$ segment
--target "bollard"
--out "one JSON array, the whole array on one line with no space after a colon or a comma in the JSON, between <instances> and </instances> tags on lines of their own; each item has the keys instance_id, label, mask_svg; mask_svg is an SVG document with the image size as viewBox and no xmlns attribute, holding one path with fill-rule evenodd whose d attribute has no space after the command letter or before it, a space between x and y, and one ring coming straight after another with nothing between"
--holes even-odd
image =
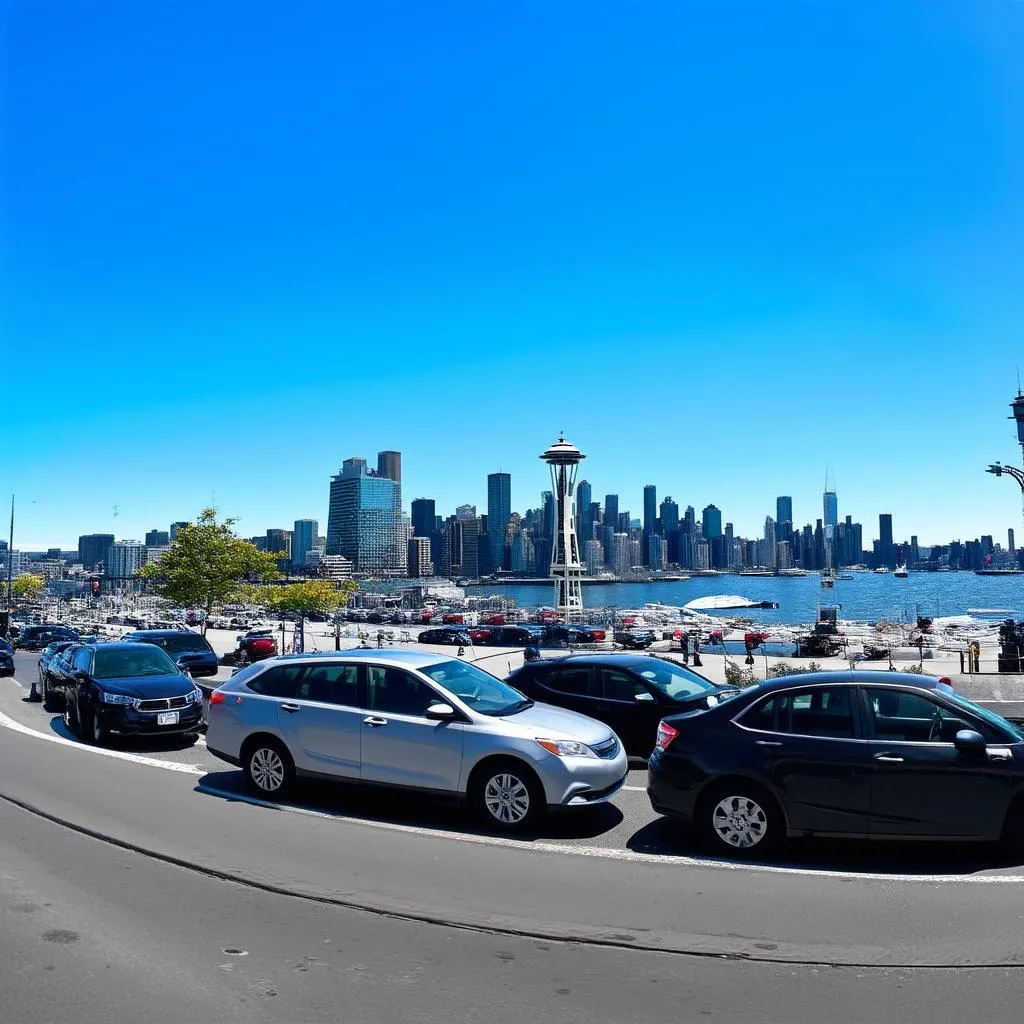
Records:
<instances>
[{"instance_id":1,"label":"bollard","mask_svg":"<svg viewBox=\"0 0 1024 1024\"><path fill-rule=\"evenodd\" d=\"M964 656L964 652L960 650L959 654L960 664L960 673L964 675L965 669Z\"/></svg>"}]
</instances>

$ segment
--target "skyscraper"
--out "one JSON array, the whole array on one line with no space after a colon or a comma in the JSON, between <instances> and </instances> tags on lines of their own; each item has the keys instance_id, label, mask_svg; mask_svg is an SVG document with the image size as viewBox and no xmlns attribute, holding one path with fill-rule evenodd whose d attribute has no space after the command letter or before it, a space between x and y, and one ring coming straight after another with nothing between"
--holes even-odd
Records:
<instances>
[{"instance_id":1,"label":"skyscraper","mask_svg":"<svg viewBox=\"0 0 1024 1024\"><path fill-rule=\"evenodd\" d=\"M170 543L169 532L154 529L147 532L145 536L145 543L147 547L165 547Z\"/></svg>"},{"instance_id":2,"label":"skyscraper","mask_svg":"<svg viewBox=\"0 0 1024 1024\"><path fill-rule=\"evenodd\" d=\"M411 519L414 535L420 537L431 537L435 530L436 508L435 499L418 498L411 501Z\"/></svg>"},{"instance_id":3,"label":"skyscraper","mask_svg":"<svg viewBox=\"0 0 1024 1024\"><path fill-rule=\"evenodd\" d=\"M293 528L291 558L293 566L303 566L307 564L311 552L315 549L318 538L318 520L302 519L294 521Z\"/></svg>"},{"instance_id":4,"label":"skyscraper","mask_svg":"<svg viewBox=\"0 0 1024 1024\"><path fill-rule=\"evenodd\" d=\"M393 479L369 473L365 458L351 458L344 461L341 472L331 479L327 543L327 554L340 554L351 560L357 573L403 575L407 567L406 529L402 521L400 484Z\"/></svg>"},{"instance_id":5,"label":"skyscraper","mask_svg":"<svg viewBox=\"0 0 1024 1024\"><path fill-rule=\"evenodd\" d=\"M591 510L592 500L592 488L588 481L582 480L577 484L575 507L577 533L581 544L581 549L585 550L586 542L593 537L593 523Z\"/></svg>"},{"instance_id":6,"label":"skyscraper","mask_svg":"<svg viewBox=\"0 0 1024 1024\"><path fill-rule=\"evenodd\" d=\"M614 562L613 538L618 529L619 511L619 502L618 495L610 494L605 496L603 523L604 527L603 544L606 564L610 565Z\"/></svg>"},{"instance_id":7,"label":"skyscraper","mask_svg":"<svg viewBox=\"0 0 1024 1024\"><path fill-rule=\"evenodd\" d=\"M397 451L383 451L378 453L377 476L392 480L401 485L401 453Z\"/></svg>"},{"instance_id":8,"label":"skyscraper","mask_svg":"<svg viewBox=\"0 0 1024 1024\"><path fill-rule=\"evenodd\" d=\"M878 553L879 565L891 568L896 567L895 552L893 542L892 514L879 514L879 544Z\"/></svg>"},{"instance_id":9,"label":"skyscraper","mask_svg":"<svg viewBox=\"0 0 1024 1024\"><path fill-rule=\"evenodd\" d=\"M834 526L838 525L838 506L837 495L835 491L826 490L823 495L823 522L825 527Z\"/></svg>"},{"instance_id":10,"label":"skyscraper","mask_svg":"<svg viewBox=\"0 0 1024 1024\"><path fill-rule=\"evenodd\" d=\"M410 578L428 577L433 575L433 569L431 561L431 546L429 537L415 536L408 540L408 574Z\"/></svg>"},{"instance_id":11,"label":"skyscraper","mask_svg":"<svg viewBox=\"0 0 1024 1024\"><path fill-rule=\"evenodd\" d=\"M108 551L115 539L113 534L94 534L80 536L78 544L78 559L87 571L93 571L98 564L106 562ZM8 547L5 541L4 548Z\"/></svg>"},{"instance_id":12,"label":"skyscraper","mask_svg":"<svg viewBox=\"0 0 1024 1024\"><path fill-rule=\"evenodd\" d=\"M173 542L177 539L179 530L183 527L190 525L187 521L179 521L171 524L169 532L170 541Z\"/></svg>"},{"instance_id":13,"label":"skyscraper","mask_svg":"<svg viewBox=\"0 0 1024 1024\"><path fill-rule=\"evenodd\" d=\"M135 576L145 563L146 559L146 546L134 540L123 540L111 543L106 555L106 574L108 578L121 579L128 579Z\"/></svg>"},{"instance_id":14,"label":"skyscraper","mask_svg":"<svg viewBox=\"0 0 1024 1024\"><path fill-rule=\"evenodd\" d=\"M679 506L670 496L666 496L661 503L660 508L661 531L667 545L667 561L674 564L680 564L680 529Z\"/></svg>"},{"instance_id":15,"label":"skyscraper","mask_svg":"<svg viewBox=\"0 0 1024 1024\"><path fill-rule=\"evenodd\" d=\"M793 518L792 497L788 496L779 496L776 500L776 523L792 522Z\"/></svg>"},{"instance_id":16,"label":"skyscraper","mask_svg":"<svg viewBox=\"0 0 1024 1024\"><path fill-rule=\"evenodd\" d=\"M502 472L488 474L488 532L492 570L496 571L507 567L505 548L506 532L511 515L511 481L510 474Z\"/></svg>"},{"instance_id":17,"label":"skyscraper","mask_svg":"<svg viewBox=\"0 0 1024 1024\"><path fill-rule=\"evenodd\" d=\"M710 541L715 538L723 536L721 511L714 504L710 504L703 509L702 516L702 535Z\"/></svg>"},{"instance_id":18,"label":"skyscraper","mask_svg":"<svg viewBox=\"0 0 1024 1024\"><path fill-rule=\"evenodd\" d=\"M650 542L650 538L656 534L657 509L656 486L652 484L644 486L643 495L643 564L651 566L650 557L654 549Z\"/></svg>"}]
</instances>

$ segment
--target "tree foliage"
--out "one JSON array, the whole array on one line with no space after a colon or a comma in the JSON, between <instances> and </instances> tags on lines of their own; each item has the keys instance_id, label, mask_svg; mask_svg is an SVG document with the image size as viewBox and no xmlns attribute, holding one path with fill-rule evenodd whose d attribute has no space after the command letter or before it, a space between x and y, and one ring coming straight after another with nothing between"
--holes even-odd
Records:
<instances>
[{"instance_id":1,"label":"tree foliage","mask_svg":"<svg viewBox=\"0 0 1024 1024\"><path fill-rule=\"evenodd\" d=\"M253 544L238 537L234 531L235 520L231 518L218 522L215 509L205 508L196 523L180 527L176 538L159 562L144 567L141 572L156 593L182 606L201 608L209 615L214 605L233 599L242 585L280 578L277 561L287 555L282 552L261 552Z\"/></svg>"},{"instance_id":2,"label":"tree foliage","mask_svg":"<svg viewBox=\"0 0 1024 1024\"><path fill-rule=\"evenodd\" d=\"M355 582L336 583L326 580L311 580L286 585L264 588L261 597L261 603L271 610L297 614L304 617L312 613L330 613L346 605L354 592L359 588Z\"/></svg>"},{"instance_id":3,"label":"tree foliage","mask_svg":"<svg viewBox=\"0 0 1024 1024\"><path fill-rule=\"evenodd\" d=\"M38 596L46 586L46 580L41 576L29 573L22 573L11 580L11 590L14 601L31 600ZM6 578L0 585L0 590L6 597Z\"/></svg>"}]
</instances>

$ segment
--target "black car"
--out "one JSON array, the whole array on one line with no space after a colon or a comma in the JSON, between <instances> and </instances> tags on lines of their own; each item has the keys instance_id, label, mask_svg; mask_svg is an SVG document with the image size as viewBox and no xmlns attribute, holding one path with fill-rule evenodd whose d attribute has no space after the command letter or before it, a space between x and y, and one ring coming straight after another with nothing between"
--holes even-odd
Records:
<instances>
[{"instance_id":1,"label":"black car","mask_svg":"<svg viewBox=\"0 0 1024 1024\"><path fill-rule=\"evenodd\" d=\"M646 629L618 630L613 635L614 642L623 647L633 649L645 649L657 640L657 636L653 630Z\"/></svg>"},{"instance_id":2,"label":"black car","mask_svg":"<svg viewBox=\"0 0 1024 1024\"><path fill-rule=\"evenodd\" d=\"M50 644L59 641L65 641L80 642L82 638L78 632L67 627L58 625L37 625L27 627L21 631L17 641L18 649L33 651L40 651Z\"/></svg>"},{"instance_id":3,"label":"black car","mask_svg":"<svg viewBox=\"0 0 1024 1024\"><path fill-rule=\"evenodd\" d=\"M15 670L12 645L0 637L0 677L14 676Z\"/></svg>"},{"instance_id":4,"label":"black car","mask_svg":"<svg viewBox=\"0 0 1024 1024\"><path fill-rule=\"evenodd\" d=\"M598 643L606 640L606 632L603 628L585 625L573 624L555 624L545 627L545 642L568 646Z\"/></svg>"},{"instance_id":5,"label":"black car","mask_svg":"<svg viewBox=\"0 0 1024 1024\"><path fill-rule=\"evenodd\" d=\"M736 856L763 856L786 836L826 836L880 839L1024 840L1024 734L1007 721L956 693L945 679L900 673L846 671L811 674L772 680L750 688L712 708L666 719L659 727L657 746L649 761L648 795L655 810L690 822L713 849Z\"/></svg>"},{"instance_id":6,"label":"black car","mask_svg":"<svg viewBox=\"0 0 1024 1024\"><path fill-rule=\"evenodd\" d=\"M489 627L490 633L487 643L492 646L513 647L532 645L539 646L545 638L545 631L543 627L526 625L507 625L503 626Z\"/></svg>"},{"instance_id":7,"label":"black car","mask_svg":"<svg viewBox=\"0 0 1024 1024\"><path fill-rule=\"evenodd\" d=\"M141 735L155 736L198 732L202 717L202 694L189 675L182 672L162 649L153 644L120 642L94 645L79 645L69 650L70 660L63 672L64 722L70 731L100 745L113 736Z\"/></svg>"},{"instance_id":8,"label":"black car","mask_svg":"<svg viewBox=\"0 0 1024 1024\"><path fill-rule=\"evenodd\" d=\"M420 633L417 638L419 643L451 645L472 645L472 639L467 629L461 626L444 626L426 630Z\"/></svg>"},{"instance_id":9,"label":"black car","mask_svg":"<svg viewBox=\"0 0 1024 1024\"><path fill-rule=\"evenodd\" d=\"M194 677L216 675L218 671L218 658L209 643L201 634L185 629L164 629L162 630L142 630L125 634L121 639L127 642L138 642L155 644L164 650L180 668L185 669Z\"/></svg>"},{"instance_id":10,"label":"black car","mask_svg":"<svg viewBox=\"0 0 1024 1024\"><path fill-rule=\"evenodd\" d=\"M654 746L660 721L667 715L709 707L738 692L736 687L724 687L675 662L651 656L612 653L565 656L526 663L507 677L507 682L529 698L575 711L608 724L620 738L628 755L647 758Z\"/></svg>"},{"instance_id":11,"label":"black car","mask_svg":"<svg viewBox=\"0 0 1024 1024\"><path fill-rule=\"evenodd\" d=\"M51 680L56 670L54 664L59 656L75 645L75 641L60 641L49 644L41 653L37 667L40 694L45 710L54 711L58 709L54 696L54 691L51 687Z\"/></svg>"}]
</instances>

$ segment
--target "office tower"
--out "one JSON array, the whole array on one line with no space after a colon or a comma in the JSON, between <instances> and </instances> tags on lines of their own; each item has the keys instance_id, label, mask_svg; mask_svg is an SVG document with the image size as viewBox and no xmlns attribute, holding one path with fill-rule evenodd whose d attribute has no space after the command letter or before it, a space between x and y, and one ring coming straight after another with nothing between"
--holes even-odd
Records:
<instances>
[{"instance_id":1,"label":"office tower","mask_svg":"<svg viewBox=\"0 0 1024 1024\"><path fill-rule=\"evenodd\" d=\"M714 504L710 504L703 509L702 516L702 535L709 541L723 536L721 511Z\"/></svg>"},{"instance_id":2,"label":"office tower","mask_svg":"<svg viewBox=\"0 0 1024 1024\"><path fill-rule=\"evenodd\" d=\"M836 492L826 490L823 494L823 523L825 527L836 526L838 522L838 502Z\"/></svg>"},{"instance_id":3,"label":"office tower","mask_svg":"<svg viewBox=\"0 0 1024 1024\"><path fill-rule=\"evenodd\" d=\"M111 543L106 554L106 576L111 579L129 579L135 576L145 563L146 559L146 545L134 540L124 540Z\"/></svg>"},{"instance_id":4,"label":"office tower","mask_svg":"<svg viewBox=\"0 0 1024 1024\"><path fill-rule=\"evenodd\" d=\"M586 566L588 576L595 577L604 571L604 566L603 545L600 540L592 539L585 543L584 548L585 552Z\"/></svg>"},{"instance_id":5,"label":"office tower","mask_svg":"<svg viewBox=\"0 0 1024 1024\"><path fill-rule=\"evenodd\" d=\"M436 507L434 499L418 498L411 501L411 519L414 536L431 538L436 528Z\"/></svg>"},{"instance_id":6,"label":"office tower","mask_svg":"<svg viewBox=\"0 0 1024 1024\"><path fill-rule=\"evenodd\" d=\"M631 540L628 533L615 532L613 536L613 555L611 565L611 569L618 578L626 578L630 575L630 571L633 564Z\"/></svg>"},{"instance_id":7,"label":"office tower","mask_svg":"<svg viewBox=\"0 0 1024 1024\"><path fill-rule=\"evenodd\" d=\"M401 485L401 453L397 451L383 451L378 453L377 476L392 480Z\"/></svg>"},{"instance_id":8,"label":"office tower","mask_svg":"<svg viewBox=\"0 0 1024 1024\"><path fill-rule=\"evenodd\" d=\"M282 558L290 558L288 531L278 528L271 528L266 531L266 551L274 553L283 553Z\"/></svg>"},{"instance_id":9,"label":"office tower","mask_svg":"<svg viewBox=\"0 0 1024 1024\"><path fill-rule=\"evenodd\" d=\"M776 523L792 522L793 518L792 497L788 496L781 496L776 498Z\"/></svg>"},{"instance_id":10,"label":"office tower","mask_svg":"<svg viewBox=\"0 0 1024 1024\"><path fill-rule=\"evenodd\" d=\"M655 571L663 571L667 563L667 544L662 536L655 533L645 534L645 565Z\"/></svg>"},{"instance_id":11,"label":"office tower","mask_svg":"<svg viewBox=\"0 0 1024 1024\"><path fill-rule=\"evenodd\" d=\"M355 572L379 575L404 575L407 568L407 542L406 529L402 519L400 484L390 478L370 474L365 458L351 458L344 461L341 472L331 479L326 554L340 554L351 560Z\"/></svg>"},{"instance_id":12,"label":"office tower","mask_svg":"<svg viewBox=\"0 0 1024 1024\"><path fill-rule=\"evenodd\" d=\"M408 566L408 574L410 578L429 577L433 575L433 568L431 560L431 542L429 537L423 536L415 536L409 539L407 556Z\"/></svg>"},{"instance_id":13,"label":"office tower","mask_svg":"<svg viewBox=\"0 0 1024 1024\"><path fill-rule=\"evenodd\" d=\"M294 566L303 566L308 563L317 546L318 536L318 521L310 519L295 520L293 525L291 555L291 561Z\"/></svg>"},{"instance_id":14,"label":"office tower","mask_svg":"<svg viewBox=\"0 0 1024 1024\"><path fill-rule=\"evenodd\" d=\"M113 534L93 534L80 536L78 544L78 559L82 564L86 571L94 571L100 563L105 563L108 551L115 539ZM5 550L8 544L4 542Z\"/></svg>"},{"instance_id":15,"label":"office tower","mask_svg":"<svg viewBox=\"0 0 1024 1024\"><path fill-rule=\"evenodd\" d=\"M711 558L710 545L707 539L702 536L697 536L694 545L694 567L698 569L707 569L711 568Z\"/></svg>"},{"instance_id":16,"label":"office tower","mask_svg":"<svg viewBox=\"0 0 1024 1024\"><path fill-rule=\"evenodd\" d=\"M580 616L583 608L582 589L582 568L573 512L573 502L578 465L585 457L577 448L560 437L557 442L549 447L540 457L550 468L555 516L550 573L555 589L555 610L570 620Z\"/></svg>"},{"instance_id":17,"label":"office tower","mask_svg":"<svg viewBox=\"0 0 1024 1024\"><path fill-rule=\"evenodd\" d=\"M463 541L462 530L464 521L453 515L448 520L443 529L443 547L441 555L441 571L444 576L453 579L459 578L462 574L463 552Z\"/></svg>"},{"instance_id":18,"label":"office tower","mask_svg":"<svg viewBox=\"0 0 1024 1024\"><path fill-rule=\"evenodd\" d=\"M588 520L589 530L589 534L586 535L586 539L600 539L597 531L603 526L602 513L602 505L598 502L591 502Z\"/></svg>"},{"instance_id":19,"label":"office tower","mask_svg":"<svg viewBox=\"0 0 1024 1024\"><path fill-rule=\"evenodd\" d=\"M777 546L777 541L775 521L769 516L765 518L763 541L763 546L759 548L758 563L767 568L776 568Z\"/></svg>"},{"instance_id":20,"label":"office tower","mask_svg":"<svg viewBox=\"0 0 1024 1024\"><path fill-rule=\"evenodd\" d=\"M657 509L656 486L648 483L643 490L643 518L642 522L643 540L643 564L649 566L649 557L654 550L653 546L649 544L649 538L657 533Z\"/></svg>"},{"instance_id":21,"label":"office tower","mask_svg":"<svg viewBox=\"0 0 1024 1024\"><path fill-rule=\"evenodd\" d=\"M679 506L670 496L666 496L660 504L660 522L661 534L667 542L667 562L673 564L680 564L680 529Z\"/></svg>"},{"instance_id":22,"label":"office tower","mask_svg":"<svg viewBox=\"0 0 1024 1024\"><path fill-rule=\"evenodd\" d=\"M489 539L491 571L497 571L507 567L505 544L507 527L511 516L511 481L510 474L504 472L490 473L487 478L488 490L488 518L487 531Z\"/></svg>"},{"instance_id":23,"label":"office tower","mask_svg":"<svg viewBox=\"0 0 1024 1024\"><path fill-rule=\"evenodd\" d=\"M476 518L477 514L476 505L464 504L456 507L455 513L457 519L463 520Z\"/></svg>"},{"instance_id":24,"label":"office tower","mask_svg":"<svg viewBox=\"0 0 1024 1024\"><path fill-rule=\"evenodd\" d=\"M613 542L614 534L618 531L619 513L619 504L618 495L608 494L605 498L603 513L603 533L602 538L604 546L605 563L611 565L614 560Z\"/></svg>"},{"instance_id":25,"label":"office tower","mask_svg":"<svg viewBox=\"0 0 1024 1024\"><path fill-rule=\"evenodd\" d=\"M912 535L906 557L906 564L910 566L916 565L920 560L920 553L918 539L917 535Z\"/></svg>"},{"instance_id":26,"label":"office tower","mask_svg":"<svg viewBox=\"0 0 1024 1024\"><path fill-rule=\"evenodd\" d=\"M1011 555L1016 552L1015 543L1015 534L1013 528L1008 528L1008 550Z\"/></svg>"},{"instance_id":27,"label":"office tower","mask_svg":"<svg viewBox=\"0 0 1024 1024\"><path fill-rule=\"evenodd\" d=\"M183 527L190 525L187 521L179 521L171 524L169 532L170 541L173 542L177 539L179 531Z\"/></svg>"},{"instance_id":28,"label":"office tower","mask_svg":"<svg viewBox=\"0 0 1024 1024\"><path fill-rule=\"evenodd\" d=\"M896 566L893 536L892 514L879 514L879 546L878 551L879 565L891 568Z\"/></svg>"},{"instance_id":29,"label":"office tower","mask_svg":"<svg viewBox=\"0 0 1024 1024\"><path fill-rule=\"evenodd\" d=\"M793 568L792 547L790 541L778 541L776 544L775 559L775 566L777 570L789 569Z\"/></svg>"},{"instance_id":30,"label":"office tower","mask_svg":"<svg viewBox=\"0 0 1024 1024\"><path fill-rule=\"evenodd\" d=\"M577 484L575 506L577 536L580 538L581 547L585 549L585 543L593 537L592 498L592 488L588 481L582 480Z\"/></svg>"},{"instance_id":31,"label":"office tower","mask_svg":"<svg viewBox=\"0 0 1024 1024\"><path fill-rule=\"evenodd\" d=\"M483 525L479 517L461 519L462 533L462 577L468 579L479 577L481 573L479 554L479 539L482 533Z\"/></svg>"},{"instance_id":32,"label":"office tower","mask_svg":"<svg viewBox=\"0 0 1024 1024\"><path fill-rule=\"evenodd\" d=\"M170 541L169 532L155 529L148 531L145 535L145 543L147 547L165 547L169 545Z\"/></svg>"}]
</instances>

